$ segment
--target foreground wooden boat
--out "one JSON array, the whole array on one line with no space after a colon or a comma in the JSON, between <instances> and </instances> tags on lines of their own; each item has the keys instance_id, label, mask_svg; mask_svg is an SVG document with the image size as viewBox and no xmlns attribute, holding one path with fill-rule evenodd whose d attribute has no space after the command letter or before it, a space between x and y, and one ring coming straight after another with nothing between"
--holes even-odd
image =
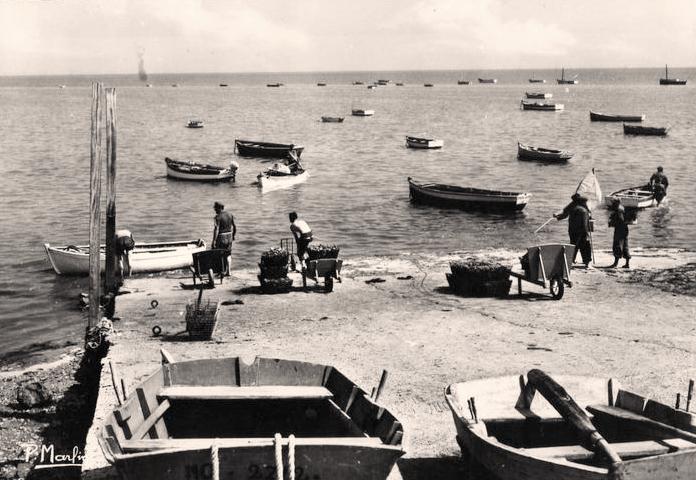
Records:
<instances>
[{"instance_id":1,"label":"foreground wooden boat","mask_svg":"<svg viewBox=\"0 0 696 480\"><path fill-rule=\"evenodd\" d=\"M441 139L426 138L422 137L406 136L406 143L407 147L417 149L439 149L443 147L444 141Z\"/></svg>"},{"instance_id":2,"label":"foreground wooden boat","mask_svg":"<svg viewBox=\"0 0 696 480\"><path fill-rule=\"evenodd\" d=\"M287 478L348 480L357 479L386 479L399 457L403 455L401 422L334 367L319 364L259 357L249 364L238 358L206 359L171 363L171 357L164 355L169 360L134 389L134 393L107 417L98 435L99 443L108 462L115 466L122 480L161 480L286 478L283 472L292 469Z\"/></svg>"},{"instance_id":3,"label":"foreground wooden boat","mask_svg":"<svg viewBox=\"0 0 696 480\"><path fill-rule=\"evenodd\" d=\"M614 199L619 199L624 207L625 208L641 209L656 206L657 202L652 191L650 189L649 185L626 188L612 193L605 197L605 203L607 206L611 206Z\"/></svg>"},{"instance_id":4,"label":"foreground wooden boat","mask_svg":"<svg viewBox=\"0 0 696 480\"><path fill-rule=\"evenodd\" d=\"M553 93L537 92L525 92L525 94L526 98L531 99L548 99L553 97Z\"/></svg>"},{"instance_id":5,"label":"foreground wooden boat","mask_svg":"<svg viewBox=\"0 0 696 480\"><path fill-rule=\"evenodd\" d=\"M321 118L322 122L327 123L341 123L344 121L344 117L336 117L326 116L322 116Z\"/></svg>"},{"instance_id":6,"label":"foreground wooden boat","mask_svg":"<svg viewBox=\"0 0 696 480\"><path fill-rule=\"evenodd\" d=\"M309 172L306 170L299 170L293 173L281 173L270 169L257 175L258 186L265 192L286 188L288 188L294 185L305 182L309 177Z\"/></svg>"},{"instance_id":7,"label":"foreground wooden boat","mask_svg":"<svg viewBox=\"0 0 696 480\"><path fill-rule=\"evenodd\" d=\"M237 165L233 163L227 168L193 162L186 162L176 160L166 157L165 159L167 176L173 178L184 180L212 182L234 181L236 175Z\"/></svg>"},{"instance_id":8,"label":"foreground wooden boat","mask_svg":"<svg viewBox=\"0 0 696 480\"><path fill-rule=\"evenodd\" d=\"M523 210L531 197L531 193L509 192L440 184L415 182L410 176L408 180L410 197L412 201L431 205L473 210L518 211Z\"/></svg>"},{"instance_id":9,"label":"foreground wooden boat","mask_svg":"<svg viewBox=\"0 0 696 480\"><path fill-rule=\"evenodd\" d=\"M559 162L564 163L571 159L574 155L574 153L568 151L538 147L522 144L518 142L518 159L523 160L537 160L549 162Z\"/></svg>"},{"instance_id":10,"label":"foreground wooden boat","mask_svg":"<svg viewBox=\"0 0 696 480\"><path fill-rule=\"evenodd\" d=\"M624 115L606 114L598 112L590 111L590 120L593 121L616 122L641 122L645 119L645 115Z\"/></svg>"},{"instance_id":11,"label":"foreground wooden boat","mask_svg":"<svg viewBox=\"0 0 696 480\"><path fill-rule=\"evenodd\" d=\"M375 112L373 111L375 110L356 109L352 109L351 113L353 117L354 116L373 116Z\"/></svg>"},{"instance_id":12,"label":"foreground wooden boat","mask_svg":"<svg viewBox=\"0 0 696 480\"><path fill-rule=\"evenodd\" d=\"M204 240L196 240L169 242L135 242L135 248L130 252L129 259L132 273L158 272L186 268L192 265L194 253L204 251L206 247ZM52 246L46 242L44 246L49 261L55 272L60 275L87 275L89 271L89 245ZM105 265L105 248L102 244L100 256L101 270L104 273Z\"/></svg>"},{"instance_id":13,"label":"foreground wooden boat","mask_svg":"<svg viewBox=\"0 0 696 480\"><path fill-rule=\"evenodd\" d=\"M660 82L659 80L660 85L686 85L688 80L684 80L676 78L669 78L668 71L668 67L669 66L665 65L665 78L660 78Z\"/></svg>"},{"instance_id":14,"label":"foreground wooden boat","mask_svg":"<svg viewBox=\"0 0 696 480\"><path fill-rule=\"evenodd\" d=\"M540 102L527 102L523 100L521 102L521 108L524 110L549 111L559 111L565 109L563 104L550 103Z\"/></svg>"},{"instance_id":15,"label":"foreground wooden boat","mask_svg":"<svg viewBox=\"0 0 696 480\"><path fill-rule=\"evenodd\" d=\"M235 147L238 154L244 156L267 158L286 158L292 150L299 157L300 157L305 147L299 145L245 140L235 139Z\"/></svg>"},{"instance_id":16,"label":"foreground wooden boat","mask_svg":"<svg viewBox=\"0 0 696 480\"><path fill-rule=\"evenodd\" d=\"M635 125L628 125L624 124L623 126L624 134L633 135L656 136L666 136L668 132L669 128L667 127L651 127Z\"/></svg>"},{"instance_id":17,"label":"foreground wooden boat","mask_svg":"<svg viewBox=\"0 0 696 480\"><path fill-rule=\"evenodd\" d=\"M444 392L454 418L458 442L473 471L483 468L501 480L684 480L696 478L696 415L653 401L619 388L615 382L586 377L558 376L558 383L539 370L531 370L527 376L484 379L449 385Z\"/></svg>"}]
</instances>

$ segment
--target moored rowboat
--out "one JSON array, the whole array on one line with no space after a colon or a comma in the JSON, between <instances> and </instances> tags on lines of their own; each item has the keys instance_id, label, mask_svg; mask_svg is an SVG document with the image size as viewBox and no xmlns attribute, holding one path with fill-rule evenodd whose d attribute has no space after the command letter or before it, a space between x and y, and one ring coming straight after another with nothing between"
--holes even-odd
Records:
<instances>
[{"instance_id":1,"label":"moored rowboat","mask_svg":"<svg viewBox=\"0 0 696 480\"><path fill-rule=\"evenodd\" d=\"M132 273L158 272L186 268L192 265L192 254L206 250L205 241L197 240L169 242L136 242L134 248L129 255L129 260ZM46 242L44 246L48 259L56 273L60 275L87 275L89 271L89 245L52 246ZM105 266L105 248L102 244L100 256L101 269L103 273Z\"/></svg>"},{"instance_id":2,"label":"moored rowboat","mask_svg":"<svg viewBox=\"0 0 696 480\"><path fill-rule=\"evenodd\" d=\"M134 389L134 393L107 417L97 437L107 462L115 466L123 480L183 480L213 478L285 478L283 472L292 469L287 479L376 480L386 479L398 458L404 454L401 425L392 414L332 366L257 356L252 363L246 363L240 358L203 359L164 364Z\"/></svg>"},{"instance_id":3,"label":"moored rowboat","mask_svg":"<svg viewBox=\"0 0 696 480\"><path fill-rule=\"evenodd\" d=\"M236 139L234 144L239 155L244 156L268 158L284 158L288 156L291 151L294 151L299 158L305 147L298 145L267 142L243 140Z\"/></svg>"},{"instance_id":4,"label":"moored rowboat","mask_svg":"<svg viewBox=\"0 0 696 480\"><path fill-rule=\"evenodd\" d=\"M590 117L591 121L618 122L641 122L645 119L645 115L622 115L606 114L598 112L590 111Z\"/></svg>"},{"instance_id":5,"label":"moored rowboat","mask_svg":"<svg viewBox=\"0 0 696 480\"><path fill-rule=\"evenodd\" d=\"M322 122L327 123L341 123L344 121L344 117L336 117L326 116L322 116L321 118Z\"/></svg>"},{"instance_id":6,"label":"moored rowboat","mask_svg":"<svg viewBox=\"0 0 696 480\"><path fill-rule=\"evenodd\" d=\"M257 175L258 186L265 192L286 188L290 187L297 184L305 182L309 177L309 172L306 170L301 170L294 173L280 173L270 169Z\"/></svg>"},{"instance_id":7,"label":"moored rowboat","mask_svg":"<svg viewBox=\"0 0 696 480\"><path fill-rule=\"evenodd\" d=\"M574 156L574 153L568 151L538 147L522 144L518 142L518 159L523 160L539 160L551 162L566 162Z\"/></svg>"},{"instance_id":8,"label":"moored rowboat","mask_svg":"<svg viewBox=\"0 0 696 480\"><path fill-rule=\"evenodd\" d=\"M657 202L652 191L650 190L649 185L642 185L644 186L631 187L614 192L605 197L605 203L607 206L611 206L614 199L619 199L624 208L637 208L641 209L656 206Z\"/></svg>"},{"instance_id":9,"label":"moored rowboat","mask_svg":"<svg viewBox=\"0 0 696 480\"><path fill-rule=\"evenodd\" d=\"M523 100L521 102L521 106L523 110L551 111L557 111L565 109L563 104L548 103L540 102L527 102Z\"/></svg>"},{"instance_id":10,"label":"moored rowboat","mask_svg":"<svg viewBox=\"0 0 696 480\"><path fill-rule=\"evenodd\" d=\"M192 162L180 161L165 157L167 176L178 179L186 180L212 182L229 181L235 179L237 167L235 163L231 163L230 167L226 168Z\"/></svg>"},{"instance_id":11,"label":"moored rowboat","mask_svg":"<svg viewBox=\"0 0 696 480\"><path fill-rule=\"evenodd\" d=\"M494 78L478 78L478 82L482 84L496 84L498 80Z\"/></svg>"},{"instance_id":12,"label":"moored rowboat","mask_svg":"<svg viewBox=\"0 0 696 480\"><path fill-rule=\"evenodd\" d=\"M351 113L353 117L354 116L373 116L375 112L373 111L375 110L366 109L368 110L362 109L352 109Z\"/></svg>"},{"instance_id":13,"label":"moored rowboat","mask_svg":"<svg viewBox=\"0 0 696 480\"><path fill-rule=\"evenodd\" d=\"M538 92L525 92L525 94L526 98L531 99L544 99L553 98L553 93Z\"/></svg>"},{"instance_id":14,"label":"moored rowboat","mask_svg":"<svg viewBox=\"0 0 696 480\"><path fill-rule=\"evenodd\" d=\"M410 198L413 202L448 207L475 210L518 211L525 207L531 197L530 193L500 191L441 184L417 182L408 177Z\"/></svg>"},{"instance_id":15,"label":"moored rowboat","mask_svg":"<svg viewBox=\"0 0 696 480\"><path fill-rule=\"evenodd\" d=\"M420 137L406 136L406 143L407 147L417 149L438 149L443 147L444 141L441 139L424 138Z\"/></svg>"},{"instance_id":16,"label":"moored rowboat","mask_svg":"<svg viewBox=\"0 0 696 480\"><path fill-rule=\"evenodd\" d=\"M445 391L446 400L452 412L457 432L457 440L472 469L484 469L499 480L535 479L572 480L622 480L687 479L696 477L696 415L668 406L621 389L616 382L594 378L569 376L557 377L558 383L539 370L531 370L527 376L483 379L449 385Z\"/></svg>"},{"instance_id":17,"label":"moored rowboat","mask_svg":"<svg viewBox=\"0 0 696 480\"><path fill-rule=\"evenodd\" d=\"M628 125L624 124L623 126L624 134L633 135L656 136L666 136L669 129L668 127L651 127L636 125Z\"/></svg>"}]
</instances>

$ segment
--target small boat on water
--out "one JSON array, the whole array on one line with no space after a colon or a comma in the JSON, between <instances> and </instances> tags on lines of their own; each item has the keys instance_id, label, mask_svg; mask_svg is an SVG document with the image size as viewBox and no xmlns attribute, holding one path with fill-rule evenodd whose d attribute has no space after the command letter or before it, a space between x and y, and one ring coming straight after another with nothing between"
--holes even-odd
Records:
<instances>
[{"instance_id":1,"label":"small boat on water","mask_svg":"<svg viewBox=\"0 0 696 480\"><path fill-rule=\"evenodd\" d=\"M226 83L220 83L219 86L222 87L228 87L228 84Z\"/></svg>"},{"instance_id":2,"label":"small boat on water","mask_svg":"<svg viewBox=\"0 0 696 480\"><path fill-rule=\"evenodd\" d=\"M327 85L327 84L323 82L319 82L318 84L317 82L317 86L323 87Z\"/></svg>"},{"instance_id":3,"label":"small boat on water","mask_svg":"<svg viewBox=\"0 0 696 480\"><path fill-rule=\"evenodd\" d=\"M204 122L201 120L189 120L186 126L188 128L203 128L204 126Z\"/></svg>"},{"instance_id":4,"label":"small boat on water","mask_svg":"<svg viewBox=\"0 0 696 480\"><path fill-rule=\"evenodd\" d=\"M696 478L696 414L658 402L621 388L616 381L589 377L559 376L554 379L534 368L525 376L496 377L452 384L445 389L445 397L453 416L457 434L456 438L471 470L469 478L495 478L501 480L683 480Z\"/></svg>"},{"instance_id":5,"label":"small boat on water","mask_svg":"<svg viewBox=\"0 0 696 480\"><path fill-rule=\"evenodd\" d=\"M165 159L167 176L175 179L208 182L215 182L234 181L238 167L235 162L231 162L230 166L226 168L217 166L192 162L188 162L176 160L166 157Z\"/></svg>"},{"instance_id":6,"label":"small boat on water","mask_svg":"<svg viewBox=\"0 0 696 480\"><path fill-rule=\"evenodd\" d=\"M547 80L543 79L532 78L534 77L528 79L529 84L530 83L546 83L546 81Z\"/></svg>"},{"instance_id":7,"label":"small boat on water","mask_svg":"<svg viewBox=\"0 0 696 480\"><path fill-rule=\"evenodd\" d=\"M542 102L527 102L523 100L521 102L521 106L523 110L549 111L559 111L565 109L563 104L550 103Z\"/></svg>"},{"instance_id":8,"label":"small boat on water","mask_svg":"<svg viewBox=\"0 0 696 480\"><path fill-rule=\"evenodd\" d=\"M518 159L523 160L537 160L549 162L565 163L573 157L574 153L564 150L552 149L527 145L518 142Z\"/></svg>"},{"instance_id":9,"label":"small boat on water","mask_svg":"<svg viewBox=\"0 0 696 480\"><path fill-rule=\"evenodd\" d=\"M383 384L370 396L333 366L298 361L258 357L248 363L240 358L201 359L177 362L164 352L167 361L138 385L121 406L115 406L98 431L98 441L106 460L115 467L123 480L261 479L278 478L344 480L383 480L388 477L398 458L404 454L402 424L386 409L377 403Z\"/></svg>"},{"instance_id":10,"label":"small boat on water","mask_svg":"<svg viewBox=\"0 0 696 480\"><path fill-rule=\"evenodd\" d=\"M478 78L478 82L481 84L495 84L499 81L495 78Z\"/></svg>"},{"instance_id":11,"label":"small boat on water","mask_svg":"<svg viewBox=\"0 0 696 480\"><path fill-rule=\"evenodd\" d=\"M293 172L284 172L276 168L272 168L260 173L257 177L258 187L262 189L265 192L287 188L305 182L309 177L309 172L303 169L299 169Z\"/></svg>"},{"instance_id":12,"label":"small boat on water","mask_svg":"<svg viewBox=\"0 0 696 480\"><path fill-rule=\"evenodd\" d=\"M578 84L579 82L575 77L577 77L577 75L576 74L574 78L570 79L566 79L565 77L564 68L562 68L562 72L561 79L557 79L557 83L560 84Z\"/></svg>"},{"instance_id":13,"label":"small boat on water","mask_svg":"<svg viewBox=\"0 0 696 480\"><path fill-rule=\"evenodd\" d=\"M619 199L624 208L642 209L652 207L657 205L657 202L649 185L644 185L642 186L632 187L619 190L610 194L605 197L605 203L607 206L611 206L614 199Z\"/></svg>"},{"instance_id":14,"label":"small boat on water","mask_svg":"<svg viewBox=\"0 0 696 480\"><path fill-rule=\"evenodd\" d=\"M369 85L368 84L367 89L376 89L377 87L377 85Z\"/></svg>"},{"instance_id":15,"label":"small boat on water","mask_svg":"<svg viewBox=\"0 0 696 480\"><path fill-rule=\"evenodd\" d=\"M375 112L374 110L356 109L352 109L351 114L353 116L364 116L362 117L369 116L373 116Z\"/></svg>"},{"instance_id":16,"label":"small boat on water","mask_svg":"<svg viewBox=\"0 0 696 480\"><path fill-rule=\"evenodd\" d=\"M623 126L624 134L631 135L658 136L666 136L670 127L651 127L636 125L628 125L624 124Z\"/></svg>"},{"instance_id":17,"label":"small boat on water","mask_svg":"<svg viewBox=\"0 0 696 480\"><path fill-rule=\"evenodd\" d=\"M193 254L206 250L205 242L200 239L195 240L168 242L136 242L134 249L130 251L129 258L132 273L157 272L187 268L193 264ZM44 246L49 261L57 275L89 275L89 245L50 246L47 242ZM100 254L101 271L104 272L105 266L105 246L101 245Z\"/></svg>"},{"instance_id":18,"label":"small boat on water","mask_svg":"<svg viewBox=\"0 0 696 480\"><path fill-rule=\"evenodd\" d=\"M457 83L459 85L469 85L470 83L470 81L466 80L458 80Z\"/></svg>"},{"instance_id":19,"label":"small boat on water","mask_svg":"<svg viewBox=\"0 0 696 480\"><path fill-rule=\"evenodd\" d=\"M426 83L425 82L424 87L432 87L435 85L431 83Z\"/></svg>"},{"instance_id":20,"label":"small boat on water","mask_svg":"<svg viewBox=\"0 0 696 480\"><path fill-rule=\"evenodd\" d=\"M398 86L404 86L404 83L402 82L396 82L395 85Z\"/></svg>"},{"instance_id":21,"label":"small boat on water","mask_svg":"<svg viewBox=\"0 0 696 480\"><path fill-rule=\"evenodd\" d=\"M353 81L352 84L355 85L364 85L364 82L360 81Z\"/></svg>"},{"instance_id":22,"label":"small boat on water","mask_svg":"<svg viewBox=\"0 0 696 480\"><path fill-rule=\"evenodd\" d=\"M417 149L438 149L443 147L444 143L443 139L437 139L422 137L406 136L406 143L407 147Z\"/></svg>"},{"instance_id":23,"label":"small boat on water","mask_svg":"<svg viewBox=\"0 0 696 480\"><path fill-rule=\"evenodd\" d=\"M537 92L525 92L525 95L527 99L548 99L553 97L553 93Z\"/></svg>"},{"instance_id":24,"label":"small boat on water","mask_svg":"<svg viewBox=\"0 0 696 480\"><path fill-rule=\"evenodd\" d=\"M283 83L269 83L265 85L268 87L276 88L280 87L284 85Z\"/></svg>"},{"instance_id":25,"label":"small boat on water","mask_svg":"<svg viewBox=\"0 0 696 480\"><path fill-rule=\"evenodd\" d=\"M591 121L616 122L641 122L645 119L645 115L624 115L606 114L598 112L590 111L590 117Z\"/></svg>"},{"instance_id":26,"label":"small boat on water","mask_svg":"<svg viewBox=\"0 0 696 480\"><path fill-rule=\"evenodd\" d=\"M665 65L665 78L660 78L659 82L661 86L662 85L685 85L687 84L687 80L683 79L673 78L669 78L668 71L668 67L669 66Z\"/></svg>"},{"instance_id":27,"label":"small boat on water","mask_svg":"<svg viewBox=\"0 0 696 480\"><path fill-rule=\"evenodd\" d=\"M432 183L423 183L415 181L408 177L410 198L414 202L438 206L458 208L466 210L520 211L525 207L531 197L531 193L510 192L484 189Z\"/></svg>"},{"instance_id":28,"label":"small boat on water","mask_svg":"<svg viewBox=\"0 0 696 480\"><path fill-rule=\"evenodd\" d=\"M252 141L236 139L235 142L235 147L238 154L242 156L269 158L286 158L290 152L294 151L299 158L305 147L298 145L256 141Z\"/></svg>"},{"instance_id":29,"label":"small boat on water","mask_svg":"<svg viewBox=\"0 0 696 480\"><path fill-rule=\"evenodd\" d=\"M327 123L341 123L344 121L344 117L343 117L342 117L322 116L321 118L322 122Z\"/></svg>"}]
</instances>

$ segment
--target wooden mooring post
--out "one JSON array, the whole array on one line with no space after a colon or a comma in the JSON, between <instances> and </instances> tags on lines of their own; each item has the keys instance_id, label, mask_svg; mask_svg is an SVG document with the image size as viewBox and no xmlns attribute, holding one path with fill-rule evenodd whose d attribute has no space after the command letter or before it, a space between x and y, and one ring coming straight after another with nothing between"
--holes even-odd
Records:
<instances>
[{"instance_id":1,"label":"wooden mooring post","mask_svg":"<svg viewBox=\"0 0 696 480\"><path fill-rule=\"evenodd\" d=\"M103 88L101 83L93 83L92 89L91 128L90 163L90 210L89 233L89 309L87 330L88 334L97 324L100 318L100 285L101 281L100 270L100 227L101 221L100 208L101 186L101 173L102 109L101 101Z\"/></svg>"},{"instance_id":2,"label":"wooden mooring post","mask_svg":"<svg viewBox=\"0 0 696 480\"><path fill-rule=\"evenodd\" d=\"M106 246L105 279L105 294L115 293L118 287L118 279L116 273L116 202L115 180L116 176L116 149L117 145L115 107L116 96L115 92L115 88L106 88L106 193L106 199L107 203L106 210L105 242Z\"/></svg>"}]
</instances>

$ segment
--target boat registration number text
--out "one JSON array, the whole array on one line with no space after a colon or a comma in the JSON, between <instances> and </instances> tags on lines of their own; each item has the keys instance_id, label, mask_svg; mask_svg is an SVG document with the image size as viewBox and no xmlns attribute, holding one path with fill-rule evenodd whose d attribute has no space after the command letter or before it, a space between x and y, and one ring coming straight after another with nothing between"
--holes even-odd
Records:
<instances>
[{"instance_id":1,"label":"boat registration number text","mask_svg":"<svg viewBox=\"0 0 696 480\"><path fill-rule=\"evenodd\" d=\"M220 469L220 480L236 480L240 479L253 480L276 480L276 465L258 464L249 464L246 472L241 472L237 470L228 470ZM212 463L205 463L203 464L193 464L185 465L185 480L212 480ZM305 468L300 466L296 466L295 471L295 480L320 480L321 476L308 474ZM288 466L285 466L286 471Z\"/></svg>"}]
</instances>

